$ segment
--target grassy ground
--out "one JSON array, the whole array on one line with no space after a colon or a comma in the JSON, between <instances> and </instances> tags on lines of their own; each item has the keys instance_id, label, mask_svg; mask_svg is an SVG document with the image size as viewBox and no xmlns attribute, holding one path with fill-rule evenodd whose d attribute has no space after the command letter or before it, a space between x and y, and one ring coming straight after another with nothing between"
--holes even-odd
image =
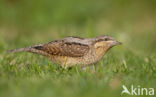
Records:
<instances>
[{"instance_id":1,"label":"grassy ground","mask_svg":"<svg viewBox=\"0 0 156 97\"><path fill-rule=\"evenodd\" d=\"M67 2L57 1L58 2L46 0L36 3L35 0L30 2L26 0L10 0L6 1L2 0L0 2L0 97L71 97L99 97L105 96L109 97L117 96L121 96L122 85L129 87L133 84L136 88L139 84L143 88L155 88L156 92L156 35L156 18L154 0L152 1L141 0L143 2L127 0L126 2L123 0L118 0L118 2L113 2L112 0L96 2L97 1L81 1L77 2L73 0ZM107 34L112 36L119 41L123 42L123 45L112 48L99 63L97 67L92 66L83 71L78 65L70 70L61 69L58 64L54 64L44 57L28 53L5 54L5 52L9 49L24 47L36 44L42 43L72 35L84 37L95 37L103 34ZM131 96L126 94L123 96Z\"/></svg>"}]
</instances>

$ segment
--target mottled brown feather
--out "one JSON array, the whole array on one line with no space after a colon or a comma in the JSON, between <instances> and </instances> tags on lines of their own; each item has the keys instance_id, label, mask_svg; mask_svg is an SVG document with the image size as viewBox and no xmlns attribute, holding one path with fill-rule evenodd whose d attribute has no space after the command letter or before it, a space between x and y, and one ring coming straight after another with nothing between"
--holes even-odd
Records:
<instances>
[{"instance_id":1,"label":"mottled brown feather","mask_svg":"<svg viewBox=\"0 0 156 97\"><path fill-rule=\"evenodd\" d=\"M49 54L54 55L64 56L75 57L81 57L85 55L89 50L89 46L87 45L82 44L73 42L67 42L61 41L57 42L59 41L55 42L56 41L52 42L51 42L47 44L43 45L43 49L41 49Z\"/></svg>"}]
</instances>

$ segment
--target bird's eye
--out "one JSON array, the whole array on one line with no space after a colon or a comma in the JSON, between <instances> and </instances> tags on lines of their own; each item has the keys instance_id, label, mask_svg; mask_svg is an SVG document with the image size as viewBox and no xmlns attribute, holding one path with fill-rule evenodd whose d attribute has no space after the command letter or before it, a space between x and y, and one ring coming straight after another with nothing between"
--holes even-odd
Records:
<instances>
[{"instance_id":1,"label":"bird's eye","mask_svg":"<svg viewBox=\"0 0 156 97\"><path fill-rule=\"evenodd\" d=\"M105 37L104 41L108 41L110 39L106 38Z\"/></svg>"}]
</instances>

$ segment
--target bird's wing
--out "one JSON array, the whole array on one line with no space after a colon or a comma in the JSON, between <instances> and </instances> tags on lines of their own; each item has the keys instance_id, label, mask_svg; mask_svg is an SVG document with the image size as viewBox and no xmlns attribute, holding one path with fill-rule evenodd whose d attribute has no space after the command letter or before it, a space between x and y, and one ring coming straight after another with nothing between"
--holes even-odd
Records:
<instances>
[{"instance_id":1,"label":"bird's wing","mask_svg":"<svg viewBox=\"0 0 156 97\"><path fill-rule=\"evenodd\" d=\"M62 56L77 57L81 57L85 55L89 50L89 46L87 45L75 42L70 42L63 40L59 40L57 41L53 41L49 43L42 45L44 46L37 47L35 48L41 50L49 54L54 55Z\"/></svg>"}]
</instances>

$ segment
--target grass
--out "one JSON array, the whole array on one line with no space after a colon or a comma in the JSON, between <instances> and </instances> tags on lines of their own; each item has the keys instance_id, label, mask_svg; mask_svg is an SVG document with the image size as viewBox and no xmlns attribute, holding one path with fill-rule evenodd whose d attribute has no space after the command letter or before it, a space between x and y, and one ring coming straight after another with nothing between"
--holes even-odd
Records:
<instances>
[{"instance_id":1,"label":"grass","mask_svg":"<svg viewBox=\"0 0 156 97\"><path fill-rule=\"evenodd\" d=\"M27 0L15 1L8 0L8 1L1 0L0 3L0 70L0 97L71 97L101 97L106 96L108 97L121 96L122 85L126 85L128 88L133 84L136 88L139 84L143 88L156 88L156 44L155 34L156 28L155 10L154 0L152 1L142 0L142 2L136 1L128 1L121 0L115 1L109 0L97 2L93 0L89 1L76 1L72 0L67 2L59 1L51 1L47 0L36 3L35 0L28 2ZM40 56L29 53L17 53L13 54L11 53L7 54L5 53L8 49L24 47L40 43L45 43L50 41L68 36L95 37L103 34L107 34L112 36L119 41L123 42L123 45L114 47L106 54L96 67L94 66L89 67L85 70L83 70L78 66L76 66L70 70L62 69L58 64L54 64L43 56ZM124 94L128 97L132 96ZM75 9L72 7L75 6Z\"/></svg>"}]
</instances>

